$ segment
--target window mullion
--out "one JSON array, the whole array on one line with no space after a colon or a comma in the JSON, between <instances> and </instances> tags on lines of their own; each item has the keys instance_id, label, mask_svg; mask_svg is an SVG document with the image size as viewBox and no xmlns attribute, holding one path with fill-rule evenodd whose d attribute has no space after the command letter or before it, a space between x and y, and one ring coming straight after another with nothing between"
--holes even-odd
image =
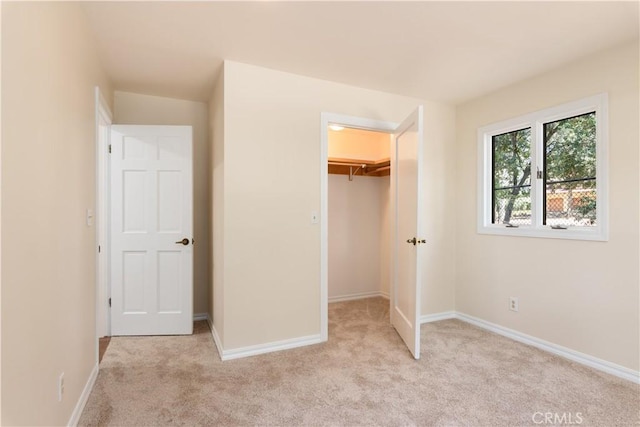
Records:
<instances>
[{"instance_id":1,"label":"window mullion","mask_svg":"<svg viewBox=\"0 0 640 427\"><path fill-rule=\"evenodd\" d=\"M543 170L543 154L544 156L542 123L537 121L531 125L531 176L531 200L532 226L537 228L542 226L543 198L544 191L543 184L543 180L538 178L539 174L538 172Z\"/></svg>"}]
</instances>

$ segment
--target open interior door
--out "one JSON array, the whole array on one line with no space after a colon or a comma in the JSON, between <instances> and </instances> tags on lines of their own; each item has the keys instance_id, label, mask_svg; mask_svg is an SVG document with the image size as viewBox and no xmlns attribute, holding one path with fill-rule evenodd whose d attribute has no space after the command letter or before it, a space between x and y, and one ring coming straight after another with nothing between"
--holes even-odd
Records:
<instances>
[{"instance_id":1,"label":"open interior door","mask_svg":"<svg viewBox=\"0 0 640 427\"><path fill-rule=\"evenodd\" d=\"M111 246L111 335L158 335L191 334L193 326L193 253L192 132L191 126L159 126L113 125L111 129L111 204L110 228Z\"/></svg>"},{"instance_id":2,"label":"open interior door","mask_svg":"<svg viewBox=\"0 0 640 427\"><path fill-rule=\"evenodd\" d=\"M392 324L404 341L415 359L420 358L420 341L421 263L419 262L424 239L421 208L421 182L423 147L423 107L419 106L396 130L393 136L392 153L392 163L396 172L392 173L395 207L395 239L394 280L390 299Z\"/></svg>"}]
</instances>

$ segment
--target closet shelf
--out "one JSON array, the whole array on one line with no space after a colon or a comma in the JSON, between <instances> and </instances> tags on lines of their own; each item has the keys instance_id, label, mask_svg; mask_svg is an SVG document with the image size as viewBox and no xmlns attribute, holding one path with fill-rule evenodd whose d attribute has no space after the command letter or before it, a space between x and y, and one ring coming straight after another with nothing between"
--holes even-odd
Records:
<instances>
[{"instance_id":1,"label":"closet shelf","mask_svg":"<svg viewBox=\"0 0 640 427\"><path fill-rule=\"evenodd\" d=\"M390 176L390 158L384 158L376 161L345 158L338 158L328 157L328 174L336 174L360 176Z\"/></svg>"}]
</instances>

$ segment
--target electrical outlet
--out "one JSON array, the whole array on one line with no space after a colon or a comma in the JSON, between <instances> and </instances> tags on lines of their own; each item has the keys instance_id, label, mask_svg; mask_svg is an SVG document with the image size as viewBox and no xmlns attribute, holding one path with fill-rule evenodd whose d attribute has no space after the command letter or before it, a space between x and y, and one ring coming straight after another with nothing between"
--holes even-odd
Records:
<instances>
[{"instance_id":1,"label":"electrical outlet","mask_svg":"<svg viewBox=\"0 0 640 427\"><path fill-rule=\"evenodd\" d=\"M63 399L64 391L64 372L62 372L59 377L58 380L58 400L60 403Z\"/></svg>"},{"instance_id":2,"label":"electrical outlet","mask_svg":"<svg viewBox=\"0 0 640 427\"><path fill-rule=\"evenodd\" d=\"M518 297L510 297L509 300L509 309L512 311L518 312L519 310Z\"/></svg>"}]
</instances>

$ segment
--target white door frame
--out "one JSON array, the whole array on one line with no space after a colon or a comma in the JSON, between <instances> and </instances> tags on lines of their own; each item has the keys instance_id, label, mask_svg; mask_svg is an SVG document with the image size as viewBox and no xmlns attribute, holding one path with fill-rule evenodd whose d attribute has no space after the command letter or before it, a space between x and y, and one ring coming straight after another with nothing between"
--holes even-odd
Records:
<instances>
[{"instance_id":1,"label":"white door frame","mask_svg":"<svg viewBox=\"0 0 640 427\"><path fill-rule=\"evenodd\" d=\"M109 129L104 133L100 133L100 123L106 123L108 127L112 124L112 114L108 105L99 88L95 86L96 145L96 210L95 214L96 234L96 356L96 365L98 361L98 338L110 335L110 323L108 305L109 294L110 290L108 277L109 271L108 213L109 187L109 159L108 155L109 139Z\"/></svg>"},{"instance_id":2,"label":"white door frame","mask_svg":"<svg viewBox=\"0 0 640 427\"><path fill-rule=\"evenodd\" d=\"M320 189L321 193L320 208L320 235L321 239L320 248L320 318L321 341L328 341L328 166L328 125L333 124L347 127L393 134L399 125L398 123L338 114L322 112L320 125L321 135L320 178ZM392 276L390 284L390 298L393 293L394 281ZM392 275L395 269L390 269Z\"/></svg>"}]
</instances>

